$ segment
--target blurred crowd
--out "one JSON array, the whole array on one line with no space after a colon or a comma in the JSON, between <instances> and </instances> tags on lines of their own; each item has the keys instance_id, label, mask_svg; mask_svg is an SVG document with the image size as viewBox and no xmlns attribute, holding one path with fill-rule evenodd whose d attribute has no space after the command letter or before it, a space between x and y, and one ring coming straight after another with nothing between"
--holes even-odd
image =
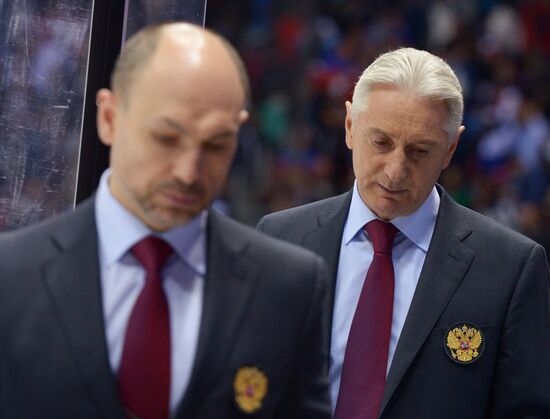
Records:
<instances>
[{"instance_id":1,"label":"blurred crowd","mask_svg":"<svg viewBox=\"0 0 550 419\"><path fill-rule=\"evenodd\" d=\"M452 163L439 181L457 201L531 237L550 249L550 96L550 2L545 0L503 1L482 0L470 1L428 0L387 1L375 0L316 0L299 1L243 0L231 2L209 0L206 25L222 33L238 46L250 74L252 87L251 122L242 132L239 153L227 191L225 204L234 217L253 224L262 214L310 202L349 190L353 182L350 154L344 143L345 100L350 99L354 84L361 72L381 53L404 45L424 49L443 57L454 68L464 89L466 129Z\"/></svg>"},{"instance_id":2,"label":"blurred crowd","mask_svg":"<svg viewBox=\"0 0 550 419\"><path fill-rule=\"evenodd\" d=\"M351 168L351 156L344 143L345 100L350 99L353 86L362 71L381 53L404 45L426 49L446 59L456 71L465 91L465 131L452 164L439 181L457 201L517 230L550 247L550 4L549 0L523 0L517 1L383 0L208 0L206 25L225 35L238 47L248 69L252 85L251 122L244 127L233 171L224 198L216 204L236 218L251 224L267 213L313 201L350 190L354 177ZM2 40L0 123L0 230L35 222L72 204L78 157L78 141L82 96L86 61L89 9L68 7L69 0L58 0L48 7L37 1L0 2ZM178 2L171 0L164 4L172 6Z\"/></svg>"}]
</instances>

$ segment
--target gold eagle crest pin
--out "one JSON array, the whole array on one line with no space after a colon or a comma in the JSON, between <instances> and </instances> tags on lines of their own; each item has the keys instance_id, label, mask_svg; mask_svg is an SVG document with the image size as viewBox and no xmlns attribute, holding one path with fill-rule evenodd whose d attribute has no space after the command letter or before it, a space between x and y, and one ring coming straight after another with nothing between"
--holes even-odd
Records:
<instances>
[{"instance_id":1,"label":"gold eagle crest pin","mask_svg":"<svg viewBox=\"0 0 550 419\"><path fill-rule=\"evenodd\" d=\"M249 414L255 413L261 409L263 400L267 394L268 386L268 379L264 372L256 367L250 366L242 366L236 373L233 385L235 394L235 401L239 409L243 412Z\"/></svg>"},{"instance_id":2,"label":"gold eagle crest pin","mask_svg":"<svg viewBox=\"0 0 550 419\"><path fill-rule=\"evenodd\" d=\"M465 365L473 363L479 359L483 351L485 344L485 338L480 328L470 323L464 322L453 325L448 331L445 338L445 350L449 357L456 363Z\"/></svg>"}]
</instances>

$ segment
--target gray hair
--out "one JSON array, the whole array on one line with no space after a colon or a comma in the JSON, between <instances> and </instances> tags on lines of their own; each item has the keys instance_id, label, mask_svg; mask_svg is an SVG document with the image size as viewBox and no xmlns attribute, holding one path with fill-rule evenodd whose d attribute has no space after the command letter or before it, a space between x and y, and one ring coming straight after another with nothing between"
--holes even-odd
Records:
<instances>
[{"instance_id":1,"label":"gray hair","mask_svg":"<svg viewBox=\"0 0 550 419\"><path fill-rule=\"evenodd\" d=\"M449 135L450 144L455 137L462 122L464 108L462 90L457 76L448 64L442 59L426 51L409 48L399 48L399 49L382 54L371 64L365 70L360 77L355 87L352 100L352 119L356 116L358 112L365 110L367 106L369 93L377 88L379 84L392 85L400 89L410 91L419 97L445 103L448 113L448 118L445 128Z\"/></svg>"}]
</instances>

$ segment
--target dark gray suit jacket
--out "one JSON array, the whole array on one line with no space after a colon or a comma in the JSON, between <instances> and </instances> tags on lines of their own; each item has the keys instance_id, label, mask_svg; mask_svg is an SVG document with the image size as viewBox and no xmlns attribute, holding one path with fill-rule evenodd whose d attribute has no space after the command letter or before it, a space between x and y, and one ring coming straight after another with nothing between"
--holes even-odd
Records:
<instances>
[{"instance_id":1,"label":"dark gray suit jacket","mask_svg":"<svg viewBox=\"0 0 550 419\"><path fill-rule=\"evenodd\" d=\"M439 186L441 203L433 236L412 302L397 347L389 373L380 412L380 418L438 418L550 418L550 282L545 253L541 246L487 218L455 203ZM266 216L260 221L258 228L267 233L300 245L321 255L326 261L333 279L331 296L332 304L343 230L351 200L351 191L343 195ZM445 349L448 330L457 323L476 324L484 334L484 350L473 364L460 364L452 360Z\"/></svg>"},{"instance_id":2,"label":"dark gray suit jacket","mask_svg":"<svg viewBox=\"0 0 550 419\"><path fill-rule=\"evenodd\" d=\"M207 266L202 317L196 358L189 386L178 410L176 418L230 418L249 417L237 408L233 386L235 377L241 367L254 366L260 369L268 379L268 390L261 408L252 418L330 418L330 409L326 374L327 340L326 268L319 257L299 248L263 235L211 210L208 218L207 237ZM29 228L0 235L0 407L0 418L5 419L20 418L75 419L122 418L123 414L116 387L116 380L110 367L106 344L99 277L97 239L93 201L89 200L74 211Z\"/></svg>"}]
</instances>

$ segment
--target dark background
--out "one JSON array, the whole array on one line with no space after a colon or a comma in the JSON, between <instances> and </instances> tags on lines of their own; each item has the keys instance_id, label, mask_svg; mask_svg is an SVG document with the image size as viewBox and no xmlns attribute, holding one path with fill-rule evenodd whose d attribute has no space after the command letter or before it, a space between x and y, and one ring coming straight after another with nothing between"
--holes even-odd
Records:
<instances>
[{"instance_id":1,"label":"dark background","mask_svg":"<svg viewBox=\"0 0 550 419\"><path fill-rule=\"evenodd\" d=\"M240 145L228 187L217 205L239 220L254 225L263 214L302 204L347 191L354 181L350 153L344 145L345 100L349 99L358 76L380 53L402 46L412 46L433 52L447 60L460 78L465 94L465 130L452 164L439 180L457 201L534 238L550 250L550 116L550 0L497 1L491 0L466 1L430 0L389 1L371 0L208 0L205 25L223 34L238 48L249 71L252 86L251 119L241 132ZM118 0L95 0L88 72L87 64L91 0L0 1L0 95L0 231L33 223L73 206L78 168L77 202L91 194L107 161L107 150L100 148L95 131L95 91L108 83L110 68L120 46L124 4ZM127 31L132 32L140 23L189 14L188 6L199 9L200 0L133 0ZM81 148L79 141L81 124L84 128ZM85 82L89 93L84 97Z\"/></svg>"},{"instance_id":2,"label":"dark background","mask_svg":"<svg viewBox=\"0 0 550 419\"><path fill-rule=\"evenodd\" d=\"M548 118L550 114L550 2L542 0L508 1L367 1L361 0L295 1L245 0L235 1L209 0L205 25L227 36L238 48L249 71L252 85L251 121L243 130L238 154L222 205L237 219L253 224L266 213L306 203L349 190L353 182L350 154L344 143L345 100L349 100L355 82L362 71L381 53L404 45L424 49L444 58L455 70L463 86L465 99L464 133L452 164L443 174L440 182L457 201L513 228L549 247L550 195L550 132Z\"/></svg>"}]
</instances>

